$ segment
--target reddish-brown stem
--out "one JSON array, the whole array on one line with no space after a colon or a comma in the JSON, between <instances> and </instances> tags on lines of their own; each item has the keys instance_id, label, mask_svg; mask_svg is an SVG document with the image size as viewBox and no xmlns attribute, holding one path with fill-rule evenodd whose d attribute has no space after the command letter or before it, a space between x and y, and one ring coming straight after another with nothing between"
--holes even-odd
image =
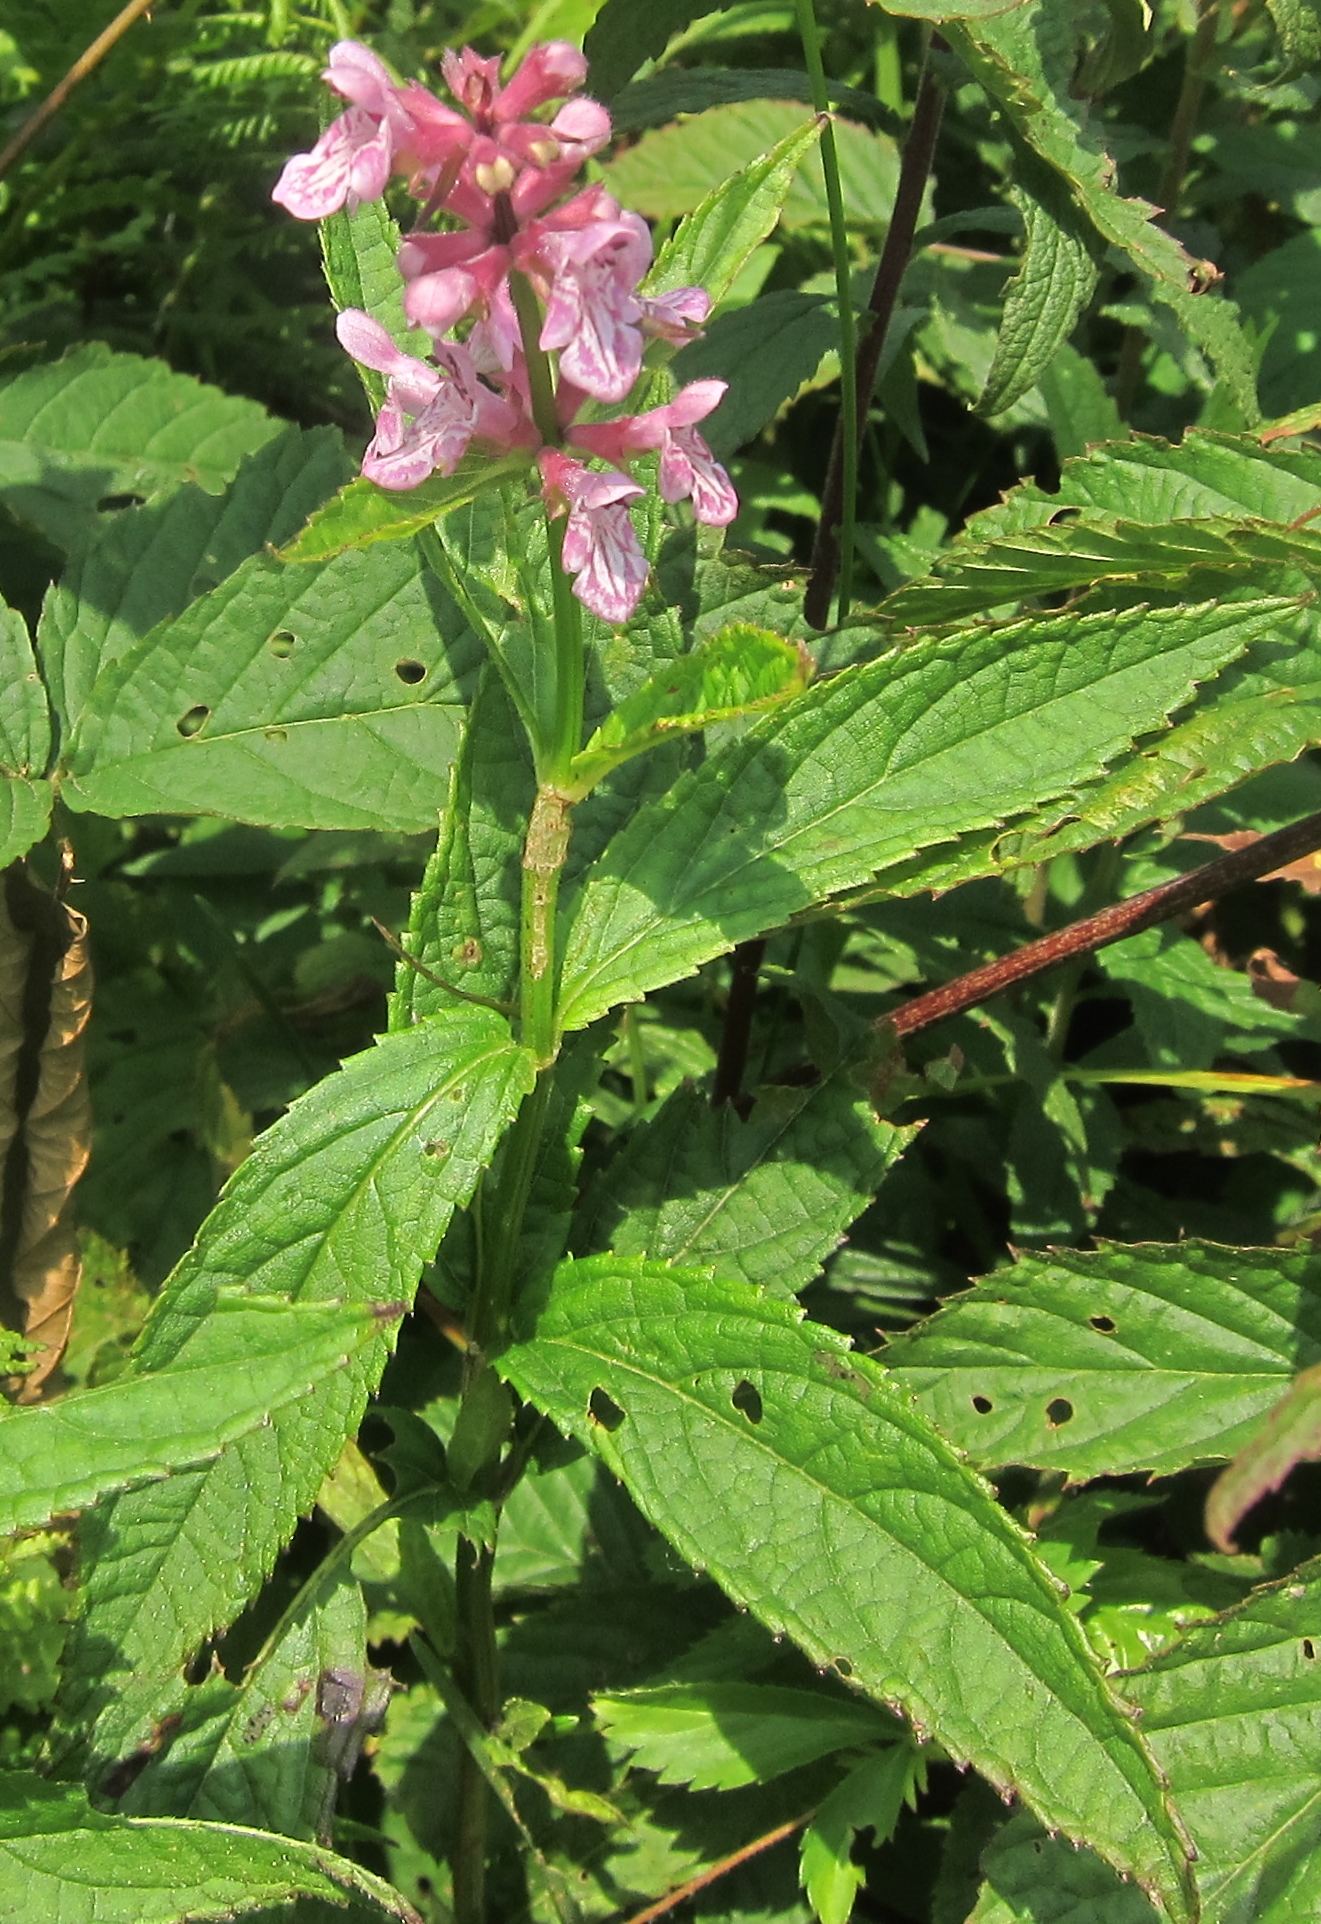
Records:
<instances>
[{"instance_id":1,"label":"reddish-brown stem","mask_svg":"<svg viewBox=\"0 0 1321 1924\"><path fill-rule=\"evenodd\" d=\"M756 938L737 945L731 956L731 975L711 1093L712 1107L719 1107L727 1101L737 1101L741 1092L751 1033L760 970L766 947L765 938Z\"/></svg>"},{"instance_id":2,"label":"reddish-brown stem","mask_svg":"<svg viewBox=\"0 0 1321 1924\"><path fill-rule=\"evenodd\" d=\"M1321 816L1320 812L1181 876L1102 910L913 999L878 1020L877 1027L889 1027L901 1039L988 1000L1008 988L1068 960L1124 939L1218 896L1236 886L1261 877L1321 848Z\"/></svg>"},{"instance_id":3,"label":"reddish-brown stem","mask_svg":"<svg viewBox=\"0 0 1321 1924\"><path fill-rule=\"evenodd\" d=\"M859 447L862 441L880 360L901 283L911 256L914 235L939 130L944 98L940 84L925 64L901 161L895 201L867 307L872 321L859 343L855 360ZM806 619L816 628L826 627L839 564L837 532L843 508L843 421L836 423L804 606ZM944 46L937 36L932 46Z\"/></svg>"},{"instance_id":4,"label":"reddish-brown stem","mask_svg":"<svg viewBox=\"0 0 1321 1924\"><path fill-rule=\"evenodd\" d=\"M0 155L0 178L4 175L36 136L55 115L73 90L99 63L134 22L149 10L154 0L131 0L75 62L34 112L21 126Z\"/></svg>"},{"instance_id":5,"label":"reddish-brown stem","mask_svg":"<svg viewBox=\"0 0 1321 1924\"><path fill-rule=\"evenodd\" d=\"M683 1884L672 1889L652 1904L629 1919L627 1924L648 1924L752 1858L791 1836L809 1822L813 1814L809 1811L772 1829L749 1844L719 1860Z\"/></svg>"}]
</instances>

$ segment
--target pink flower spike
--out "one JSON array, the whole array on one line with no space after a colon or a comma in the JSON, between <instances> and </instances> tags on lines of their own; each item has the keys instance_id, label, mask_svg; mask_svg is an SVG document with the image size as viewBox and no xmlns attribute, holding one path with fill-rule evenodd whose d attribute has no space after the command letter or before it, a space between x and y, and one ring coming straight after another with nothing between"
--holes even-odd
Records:
<instances>
[{"instance_id":1,"label":"pink flower spike","mask_svg":"<svg viewBox=\"0 0 1321 1924\"><path fill-rule=\"evenodd\" d=\"M393 400L411 414L417 414L434 399L442 384L440 373L426 363L408 355L399 348L382 324L361 310L345 309L336 319L336 333L341 346L358 363L386 376L390 383Z\"/></svg>"},{"instance_id":2,"label":"pink flower spike","mask_svg":"<svg viewBox=\"0 0 1321 1924\"><path fill-rule=\"evenodd\" d=\"M642 339L638 324L642 312L634 291L651 258L650 232L639 216L623 213L617 220L592 223L577 231L545 233L538 250L543 265L550 270L550 291L539 345L561 352L561 369L573 383L598 400L617 402L625 399L641 369Z\"/></svg>"},{"instance_id":3,"label":"pink flower spike","mask_svg":"<svg viewBox=\"0 0 1321 1924\"><path fill-rule=\"evenodd\" d=\"M361 202L379 199L390 176L395 146L390 124L355 106L336 119L324 132L310 153L294 155L286 164L270 197L298 219L319 220L344 206L352 210Z\"/></svg>"},{"instance_id":4,"label":"pink flower spike","mask_svg":"<svg viewBox=\"0 0 1321 1924\"><path fill-rule=\"evenodd\" d=\"M445 82L454 98L478 121L487 120L499 89L499 57L482 58L470 47L465 47L459 55L448 49L442 56L441 64Z\"/></svg>"},{"instance_id":5,"label":"pink flower spike","mask_svg":"<svg viewBox=\"0 0 1321 1924\"><path fill-rule=\"evenodd\" d=\"M660 450L659 484L662 498L670 503L691 497L695 518L707 526L727 526L737 515L739 502L727 473L715 460L706 442L693 425L715 410L727 389L727 383L714 379L689 383L670 404L633 417L569 428L573 443L608 461L621 464L647 450Z\"/></svg>"},{"instance_id":6,"label":"pink flower spike","mask_svg":"<svg viewBox=\"0 0 1321 1924\"><path fill-rule=\"evenodd\" d=\"M553 99L564 98L582 85L587 73L587 62L581 51L566 41L552 41L533 46L509 82L496 96L493 103L493 116L502 123L522 120L531 112Z\"/></svg>"},{"instance_id":7,"label":"pink flower spike","mask_svg":"<svg viewBox=\"0 0 1321 1924\"><path fill-rule=\"evenodd\" d=\"M385 118L396 98L395 85L386 67L372 51L360 43L348 39L332 46L322 77L333 89L355 105L381 118Z\"/></svg>"},{"instance_id":8,"label":"pink flower spike","mask_svg":"<svg viewBox=\"0 0 1321 1924\"><path fill-rule=\"evenodd\" d=\"M562 549L565 570L576 577L572 591L589 610L611 625L625 622L635 610L646 585L648 568L626 505L646 491L619 472L595 473L555 450L546 450L540 457L546 499L553 511L565 502L570 510Z\"/></svg>"}]
</instances>

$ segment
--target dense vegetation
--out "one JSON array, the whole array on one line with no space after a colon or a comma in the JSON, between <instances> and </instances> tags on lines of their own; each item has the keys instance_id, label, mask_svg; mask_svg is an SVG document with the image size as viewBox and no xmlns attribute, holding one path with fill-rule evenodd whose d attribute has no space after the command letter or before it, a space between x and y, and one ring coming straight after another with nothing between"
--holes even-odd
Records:
<instances>
[{"instance_id":1,"label":"dense vegetation","mask_svg":"<svg viewBox=\"0 0 1321 1924\"><path fill-rule=\"evenodd\" d=\"M194 0L136 20L0 178L0 1317L11 1398L0 1442L0 1916L160 1923L201 1917L736 1921L1287 1924L1321 1910L1321 1540L1316 1399L1321 1346L1321 822L1256 857L1258 841L1321 812L1321 132L1321 14L1312 1L826 1L544 0L543 6ZM687 383L728 384L700 431L739 495L733 524L658 492L654 452L620 454L648 578L621 612L569 595L577 498L551 480L562 436L587 460L619 395L586 390L579 428L540 412L405 491L355 477L405 376L356 368L335 337L335 309L360 311L414 357L395 260L409 180L315 225L271 203L277 177L340 110L317 77L345 38L440 93L444 50L580 45L614 127L583 173L652 230L643 303L699 285L715 304L701 334L653 327L630 406L663 409ZM100 0L29 0L0 34L6 139L108 23ZM910 999L1219 860L1246 851L1146 927L1092 932L1061 965L904 1017ZM879 359L848 472L852 345Z\"/></svg>"}]
</instances>

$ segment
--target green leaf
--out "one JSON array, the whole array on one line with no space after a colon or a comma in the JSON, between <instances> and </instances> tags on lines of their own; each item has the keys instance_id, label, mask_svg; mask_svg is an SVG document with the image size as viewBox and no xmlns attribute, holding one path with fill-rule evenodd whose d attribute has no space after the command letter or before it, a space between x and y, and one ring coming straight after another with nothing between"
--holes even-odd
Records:
<instances>
[{"instance_id":1,"label":"green leaf","mask_svg":"<svg viewBox=\"0 0 1321 1924\"><path fill-rule=\"evenodd\" d=\"M812 663L804 650L767 630L744 624L731 624L686 655L680 656L612 710L571 763L567 785L579 799L615 768L677 734L694 732L774 707L805 688Z\"/></svg>"},{"instance_id":2,"label":"green leaf","mask_svg":"<svg viewBox=\"0 0 1321 1924\"><path fill-rule=\"evenodd\" d=\"M52 789L44 777L51 751L51 724L47 700L23 615L0 600L0 869L22 855L46 832L52 805Z\"/></svg>"},{"instance_id":3,"label":"green leaf","mask_svg":"<svg viewBox=\"0 0 1321 1924\"><path fill-rule=\"evenodd\" d=\"M409 538L434 524L437 519L525 472L530 462L525 450L496 459L470 454L450 476L435 475L409 491L390 491L363 477L349 482L332 501L317 509L293 541L280 551L280 560L292 563L320 562L349 550Z\"/></svg>"},{"instance_id":4,"label":"green leaf","mask_svg":"<svg viewBox=\"0 0 1321 1924\"><path fill-rule=\"evenodd\" d=\"M793 1308L735 1283L653 1264L606 1257L562 1265L529 1333L500 1360L517 1389L567 1431L589 1441L675 1547L776 1632L787 1632L817 1664L834 1664L868 1696L899 1710L1003 1789L1013 1788L1047 1823L1082 1838L1161 1894L1173 1917L1189 1917L1184 1850L1139 1733L1099 1676L1078 1623L1010 1517L881 1371L826 1327L801 1322Z\"/></svg>"},{"instance_id":5,"label":"green leaf","mask_svg":"<svg viewBox=\"0 0 1321 1924\"><path fill-rule=\"evenodd\" d=\"M166 812L216 813L259 824L421 830L434 826L442 806L447 767L456 754L463 706L479 661L480 646L411 545L387 545L303 569L255 556L173 622L163 623L100 679L69 744L65 798L72 807L112 815Z\"/></svg>"},{"instance_id":6,"label":"green leaf","mask_svg":"<svg viewBox=\"0 0 1321 1924\"><path fill-rule=\"evenodd\" d=\"M1291 72L1303 74L1314 68L1321 57L1321 17L1315 0L1266 0Z\"/></svg>"},{"instance_id":7,"label":"green leaf","mask_svg":"<svg viewBox=\"0 0 1321 1924\"><path fill-rule=\"evenodd\" d=\"M226 1286L313 1304L343 1298L352 1304L411 1299L423 1263L433 1255L454 1209L465 1204L532 1079L531 1059L495 1013L462 1004L381 1042L320 1083L259 1139L157 1302L134 1357L135 1380L165 1371ZM179 1665L215 1627L228 1623L258 1586L354 1429L384 1361L385 1343L379 1339L312 1397L293 1401L205 1466L103 1504L84 1518L82 1552L88 1604L70 1650L65 1713L74 1738L99 1717L95 1752L106 1766L149 1736L157 1700L177 1689Z\"/></svg>"},{"instance_id":8,"label":"green leaf","mask_svg":"<svg viewBox=\"0 0 1321 1924\"><path fill-rule=\"evenodd\" d=\"M341 1679L349 1684L366 1676L366 1612L360 1585L344 1576L323 1600L308 1597L278 1629L238 1686L218 1671L181 1695L182 1724L161 1755L154 1756L117 1804L122 1815L187 1817L207 1821L246 1825L307 1841L328 1834L339 1773L330 1752L336 1725L327 1713Z\"/></svg>"},{"instance_id":9,"label":"green leaf","mask_svg":"<svg viewBox=\"0 0 1321 1924\"><path fill-rule=\"evenodd\" d=\"M803 1834L800 1857L800 1879L819 1924L848 1924L857 1890L864 1881L864 1869L852 1862L851 1847L855 1834L870 1828L877 1844L885 1843L894 1832L905 1799L910 1792L918 1756L909 1745L893 1745L859 1762L823 1801Z\"/></svg>"},{"instance_id":10,"label":"green leaf","mask_svg":"<svg viewBox=\"0 0 1321 1924\"><path fill-rule=\"evenodd\" d=\"M158 500L104 518L93 540L78 552L44 603L37 637L43 671L65 730L81 715L99 673L131 651L159 623L177 617L193 601L225 580L243 561L291 535L309 513L348 477L348 464L340 434L326 427L306 431L290 427L243 460L230 487L221 495L189 484Z\"/></svg>"},{"instance_id":11,"label":"green leaf","mask_svg":"<svg viewBox=\"0 0 1321 1924\"><path fill-rule=\"evenodd\" d=\"M218 495L236 473L242 458L283 432L284 425L254 403L174 372L165 362L114 352L98 342L74 348L59 361L31 368L0 385L0 499L62 547L73 547L93 528L98 501L126 494L152 496L190 482Z\"/></svg>"},{"instance_id":12,"label":"green leaf","mask_svg":"<svg viewBox=\"0 0 1321 1924\"><path fill-rule=\"evenodd\" d=\"M1211 1541L1227 1555L1235 1552L1234 1533L1241 1520L1261 1498L1279 1488L1299 1462L1315 1461L1321 1454L1321 1364L1302 1371L1256 1433L1243 1445L1212 1487L1206 1504L1206 1529Z\"/></svg>"},{"instance_id":13,"label":"green leaf","mask_svg":"<svg viewBox=\"0 0 1321 1924\"><path fill-rule=\"evenodd\" d=\"M493 665L483 668L452 777L438 842L413 901L401 946L421 967L400 961L390 1018L391 1029L406 1028L420 1017L452 1005L455 997L443 984L497 1001L509 1001L515 994L520 941L521 853L536 789L526 739Z\"/></svg>"},{"instance_id":14,"label":"green leaf","mask_svg":"<svg viewBox=\"0 0 1321 1924\"><path fill-rule=\"evenodd\" d=\"M207 1322L181 1346L169 1369L155 1374L125 1376L102 1388L81 1391L53 1403L9 1411L0 1421L0 1535L44 1522L54 1514L82 1509L106 1493L153 1481L206 1459L268 1421L273 1413L321 1388L325 1378L349 1367L363 1348L378 1343L386 1321L402 1313L401 1306L291 1302L282 1298L220 1295Z\"/></svg>"},{"instance_id":15,"label":"green leaf","mask_svg":"<svg viewBox=\"0 0 1321 1924\"><path fill-rule=\"evenodd\" d=\"M1321 1567L1312 1561L1282 1583L1259 1590L1216 1622L1190 1630L1175 1647L1123 1682L1141 1708L1142 1721L1198 1847L1197 1876L1208 1924L1290 1924L1315 1915L1321 1902L1321 1802L1316 1791L1315 1736L1321 1692L1317 1636Z\"/></svg>"},{"instance_id":16,"label":"green leaf","mask_svg":"<svg viewBox=\"0 0 1321 1924\"><path fill-rule=\"evenodd\" d=\"M352 1915L398 1919L403 1924L422 1924L417 1914L397 1892L356 1864L325 1849L243 1828L170 1819L131 1819L107 1815L90 1807L81 1786L51 1783L27 1772L0 1772L0 1913L12 1918L85 1919L91 1924L202 1924L308 1897Z\"/></svg>"},{"instance_id":17,"label":"green leaf","mask_svg":"<svg viewBox=\"0 0 1321 1924\"><path fill-rule=\"evenodd\" d=\"M1038 1924L1042 1918L1075 1918L1088 1924L1158 1924L1159 1914L1140 1890L1119 1880L1112 1868L1088 1849L1078 1850L1060 1838L1049 1838L1030 1814L1022 1811L1005 1824L982 1854L982 1868L986 1880L967 1924Z\"/></svg>"},{"instance_id":18,"label":"green leaf","mask_svg":"<svg viewBox=\"0 0 1321 1924\"><path fill-rule=\"evenodd\" d=\"M764 68L667 67L623 88L609 103L615 134L642 131L715 106L754 100L796 101L811 107L813 103L812 83L807 73L787 67ZM906 129L904 117L866 91L826 78L826 93L831 104L843 117L903 139Z\"/></svg>"},{"instance_id":19,"label":"green leaf","mask_svg":"<svg viewBox=\"0 0 1321 1924\"><path fill-rule=\"evenodd\" d=\"M1067 342L1062 342L1050 364L1038 372L1038 391L1045 406L1059 461L1084 454L1094 444L1124 439L1126 430L1097 366Z\"/></svg>"},{"instance_id":20,"label":"green leaf","mask_svg":"<svg viewBox=\"0 0 1321 1924\"><path fill-rule=\"evenodd\" d=\"M1230 1250L1188 1242L1025 1257L988 1277L914 1330L893 1339L883 1360L929 1418L980 1467L1012 1462L1065 1471L1074 1479L1139 1471L1164 1474L1231 1455L1249 1438L1290 1381L1298 1363L1321 1355L1321 1287L1311 1253L1265 1249Z\"/></svg>"},{"instance_id":21,"label":"green leaf","mask_svg":"<svg viewBox=\"0 0 1321 1924\"><path fill-rule=\"evenodd\" d=\"M1171 309L1190 339L1207 354L1223 383L1249 422L1258 418L1253 356L1231 301L1200 289L1215 276L1208 263L1196 263L1176 240L1151 222L1156 210L1144 201L1124 198L1114 191L1115 164L1083 117L1089 103L1073 97L1082 18L1070 0L1038 0L971 25L951 20L946 36L1017 133L1059 177L1066 193L1103 240L1119 248L1149 283L1153 297Z\"/></svg>"},{"instance_id":22,"label":"green leaf","mask_svg":"<svg viewBox=\"0 0 1321 1924\"><path fill-rule=\"evenodd\" d=\"M810 1284L852 1220L868 1206L885 1171L909 1143L913 1132L876 1119L863 1084L862 1064L851 1063L810 1088L764 1087L746 1119L726 1105L714 1110L706 1093L685 1085L674 1091L652 1119L638 1126L599 1177L581 1208L573 1244L580 1253L606 1250L691 1266L713 1266L716 1272L788 1297Z\"/></svg>"},{"instance_id":23,"label":"green leaf","mask_svg":"<svg viewBox=\"0 0 1321 1924\"><path fill-rule=\"evenodd\" d=\"M642 808L597 861L582 888L564 946L562 1017L565 1028L583 1026L615 1004L677 979L709 958L846 888L856 887L922 849L1001 822L1089 779L1190 696L1197 680L1216 671L1276 621L1285 602L1075 618L1067 614L925 640L812 687L680 779L665 797Z\"/></svg>"},{"instance_id":24,"label":"green leaf","mask_svg":"<svg viewBox=\"0 0 1321 1924\"><path fill-rule=\"evenodd\" d=\"M1099 953L1097 960L1107 977L1125 984L1147 1063L1188 1071L1209 1069L1228 1047L1238 1056L1275 1046L1284 1040L1321 1040L1317 1024L1272 1007L1257 995L1246 972L1218 965L1206 951L1183 931L1166 927L1143 932Z\"/></svg>"},{"instance_id":25,"label":"green leaf","mask_svg":"<svg viewBox=\"0 0 1321 1924\"><path fill-rule=\"evenodd\" d=\"M1050 367L1096 287L1099 273L1096 236L1047 169L1021 159L1011 197L1023 213L1025 227L1024 249L1019 270L1006 287L1004 314L993 361L976 406L987 417L1004 412L1029 391Z\"/></svg>"},{"instance_id":26,"label":"green leaf","mask_svg":"<svg viewBox=\"0 0 1321 1924\"><path fill-rule=\"evenodd\" d=\"M701 0L605 0L582 44L589 66L587 88L592 95L608 103L641 66L663 53L672 36L709 9Z\"/></svg>"},{"instance_id":27,"label":"green leaf","mask_svg":"<svg viewBox=\"0 0 1321 1924\"><path fill-rule=\"evenodd\" d=\"M716 106L674 125L651 131L604 166L605 183L621 203L653 219L700 218L714 198L726 203L728 221L735 207L748 197L755 175L770 166L776 176L787 167L782 186L777 180L776 209L787 228L827 228L829 219L814 117L795 101L762 101ZM850 225L868 232L883 230L888 224L898 177L898 150L892 138L842 120L835 125L844 199ZM743 262L725 264L726 287ZM770 220L757 238L764 238L775 222ZM770 187L769 179L759 190L764 197ZM671 246L684 246L681 232ZM657 266L665 265L667 249Z\"/></svg>"},{"instance_id":28,"label":"green leaf","mask_svg":"<svg viewBox=\"0 0 1321 1924\"><path fill-rule=\"evenodd\" d=\"M734 172L726 160L709 184L709 190L660 251L643 286L648 294L657 295L690 284L706 287L714 305L722 300L753 252L774 229L801 166L820 138L821 128L815 118L801 122L795 112L794 124L766 151Z\"/></svg>"},{"instance_id":29,"label":"green leaf","mask_svg":"<svg viewBox=\"0 0 1321 1924\"><path fill-rule=\"evenodd\" d=\"M1263 353L1260 375L1261 403L1268 415L1282 415L1316 401L1321 389L1321 354L1314 329L1307 324L1321 295L1321 238L1314 229L1295 236L1252 261L1235 282L1235 293L1245 312L1262 329L1273 327Z\"/></svg>"},{"instance_id":30,"label":"green leaf","mask_svg":"<svg viewBox=\"0 0 1321 1924\"><path fill-rule=\"evenodd\" d=\"M630 1752L633 1766L657 1773L662 1784L688 1784L694 1789L727 1790L767 1780L849 1747L894 1737L892 1720L863 1702L805 1690L737 1681L691 1684L668 1684L622 1693L596 1696L591 1708L613 1742Z\"/></svg>"},{"instance_id":31,"label":"green leaf","mask_svg":"<svg viewBox=\"0 0 1321 1924\"><path fill-rule=\"evenodd\" d=\"M401 234L382 200L364 202L351 214L342 208L318 223L325 277L337 310L351 308L363 311L382 324L401 350L412 353L417 337L410 334L403 306L404 285L396 264ZM385 379L378 371L354 364L373 410L379 410L385 398Z\"/></svg>"},{"instance_id":32,"label":"green leaf","mask_svg":"<svg viewBox=\"0 0 1321 1924\"><path fill-rule=\"evenodd\" d=\"M714 319L700 339L681 350L671 367L678 382L715 377L727 381L729 390L701 428L704 440L723 459L754 438L818 371L824 358L838 346L838 321L831 303L823 297L794 290L776 290Z\"/></svg>"}]
</instances>

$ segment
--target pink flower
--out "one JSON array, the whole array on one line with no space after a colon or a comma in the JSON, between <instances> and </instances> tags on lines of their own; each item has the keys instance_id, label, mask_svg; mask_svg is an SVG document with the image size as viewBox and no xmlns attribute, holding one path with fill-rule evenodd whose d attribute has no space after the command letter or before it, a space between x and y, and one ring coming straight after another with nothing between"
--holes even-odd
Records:
<instances>
[{"instance_id":1,"label":"pink flower","mask_svg":"<svg viewBox=\"0 0 1321 1924\"><path fill-rule=\"evenodd\" d=\"M597 400L617 402L625 398L640 373L643 344L639 323L643 312L635 291L651 259L651 237L644 221L637 215L616 211L613 218L589 220L586 225L565 228L559 222L576 204L572 202L559 215L528 230L528 246L514 253L517 260L531 252L549 286L540 347L560 352L560 366L567 378Z\"/></svg>"},{"instance_id":2,"label":"pink flower","mask_svg":"<svg viewBox=\"0 0 1321 1924\"><path fill-rule=\"evenodd\" d=\"M349 40L334 45L322 78L353 105L325 130L310 153L293 156L283 170L271 197L299 219L320 219L346 205L352 210L359 202L379 198L392 171L397 150L407 145L413 126L386 68L369 49Z\"/></svg>"},{"instance_id":3,"label":"pink flower","mask_svg":"<svg viewBox=\"0 0 1321 1924\"><path fill-rule=\"evenodd\" d=\"M680 288L656 297L640 297L643 331L657 337L680 343L696 338L711 309L711 298L704 288L694 286Z\"/></svg>"},{"instance_id":4,"label":"pink flower","mask_svg":"<svg viewBox=\"0 0 1321 1924\"><path fill-rule=\"evenodd\" d=\"M488 232L472 228L460 232L412 234L399 247L398 265L405 282L404 309L410 326L421 326L437 340L478 304L488 302L505 280L510 262L509 248L491 244Z\"/></svg>"},{"instance_id":5,"label":"pink flower","mask_svg":"<svg viewBox=\"0 0 1321 1924\"><path fill-rule=\"evenodd\" d=\"M339 315L335 329L341 343L355 360L387 376L386 400L362 464L363 476L390 490L404 491L415 487L433 473L451 474L475 437L487 441L502 451L536 439L518 410L484 386L465 348L450 342L437 349L438 367L403 354L382 325L361 311L348 309Z\"/></svg>"},{"instance_id":6,"label":"pink flower","mask_svg":"<svg viewBox=\"0 0 1321 1924\"><path fill-rule=\"evenodd\" d=\"M617 471L597 473L558 451L544 450L539 457L547 506L553 514L569 509L563 544L564 569L575 578L573 592L586 607L606 622L619 624L631 617L646 586L648 567L625 503L644 494L643 487Z\"/></svg>"},{"instance_id":7,"label":"pink flower","mask_svg":"<svg viewBox=\"0 0 1321 1924\"><path fill-rule=\"evenodd\" d=\"M701 380L686 385L672 403L636 416L626 416L614 421L571 427L568 437L577 445L617 465L644 451L659 450L660 492L668 503L691 497L695 519L709 526L727 526L738 514L739 501L727 474L693 424L707 417L718 405L728 387L720 380Z\"/></svg>"}]
</instances>

